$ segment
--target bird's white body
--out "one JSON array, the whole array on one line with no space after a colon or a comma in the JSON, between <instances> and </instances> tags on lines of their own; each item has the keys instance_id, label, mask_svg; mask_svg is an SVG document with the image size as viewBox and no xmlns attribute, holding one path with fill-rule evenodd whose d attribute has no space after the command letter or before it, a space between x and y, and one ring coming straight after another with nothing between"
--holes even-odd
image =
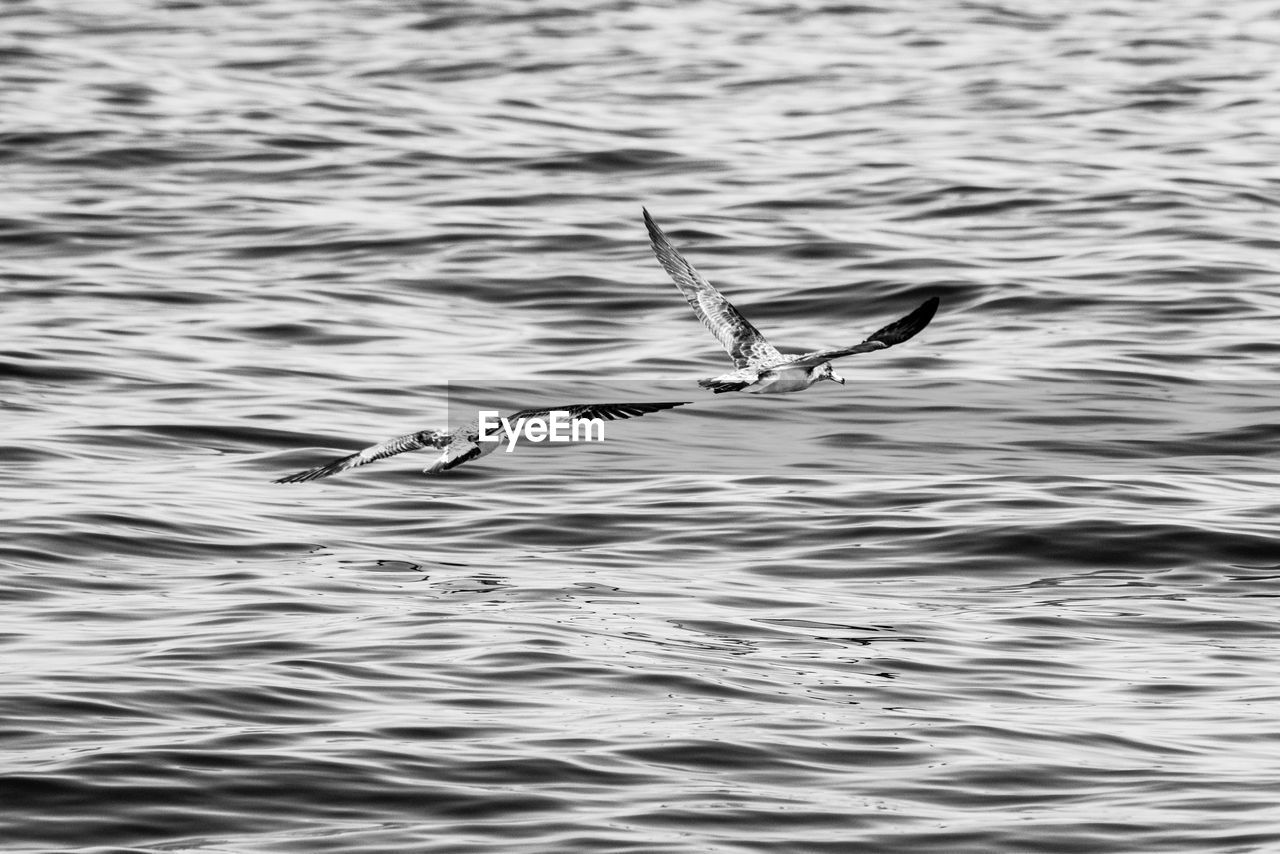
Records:
<instances>
[{"instance_id":1,"label":"bird's white body","mask_svg":"<svg viewBox=\"0 0 1280 854\"><path fill-rule=\"evenodd\" d=\"M823 365L816 368L783 365L775 368L769 368L753 372L736 372L702 381L709 386L734 383L745 379L750 380L750 384L743 387L739 391L751 394L775 394L801 391L808 388L824 377ZM824 363L825 367L829 370L829 363Z\"/></svg>"}]
</instances>

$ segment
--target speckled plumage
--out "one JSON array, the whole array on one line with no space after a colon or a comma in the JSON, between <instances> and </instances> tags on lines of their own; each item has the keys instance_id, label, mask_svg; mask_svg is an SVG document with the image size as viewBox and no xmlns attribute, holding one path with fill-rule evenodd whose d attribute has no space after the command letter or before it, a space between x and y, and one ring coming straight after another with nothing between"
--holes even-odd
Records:
<instances>
[{"instance_id":1,"label":"speckled plumage","mask_svg":"<svg viewBox=\"0 0 1280 854\"><path fill-rule=\"evenodd\" d=\"M939 297L931 297L909 314L878 330L862 342L846 347L814 351L798 355L783 355L714 287L673 246L645 209L643 213L655 255L696 313L733 359L735 370L721 376L699 380L699 385L718 394L730 391L745 391L749 393L786 393L803 390L819 380L828 379L845 383L831 368L830 360L853 354L885 349L910 339L929 324L939 304Z\"/></svg>"}]
</instances>

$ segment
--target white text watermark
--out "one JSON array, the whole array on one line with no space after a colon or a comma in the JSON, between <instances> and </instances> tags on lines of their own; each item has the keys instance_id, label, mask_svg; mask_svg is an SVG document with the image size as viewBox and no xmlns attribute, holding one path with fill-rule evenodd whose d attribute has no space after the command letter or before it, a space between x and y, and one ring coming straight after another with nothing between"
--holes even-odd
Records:
<instances>
[{"instance_id":1,"label":"white text watermark","mask_svg":"<svg viewBox=\"0 0 1280 854\"><path fill-rule=\"evenodd\" d=\"M536 443L544 441L559 442L604 441L604 420L599 418L572 418L567 410L550 410L546 418L539 417L519 418L512 422L495 410L479 410L478 437L480 442L497 442L505 438L507 442L506 452L511 452L521 437Z\"/></svg>"}]
</instances>

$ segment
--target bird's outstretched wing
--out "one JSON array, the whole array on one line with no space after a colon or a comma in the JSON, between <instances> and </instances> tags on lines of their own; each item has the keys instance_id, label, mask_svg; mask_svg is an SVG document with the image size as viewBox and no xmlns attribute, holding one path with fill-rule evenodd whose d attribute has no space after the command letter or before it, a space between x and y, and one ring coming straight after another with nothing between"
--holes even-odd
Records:
<instances>
[{"instance_id":1,"label":"bird's outstretched wing","mask_svg":"<svg viewBox=\"0 0 1280 854\"><path fill-rule=\"evenodd\" d=\"M812 367L839 357L888 348L910 339L926 327L934 316L940 302L938 297L931 297L911 313L884 327L874 333L861 343L847 347L812 352L801 355L790 361L789 365L801 367Z\"/></svg>"},{"instance_id":2,"label":"bird's outstretched wing","mask_svg":"<svg viewBox=\"0 0 1280 854\"><path fill-rule=\"evenodd\" d=\"M520 421L532 418L547 419L552 411L565 411L570 419L595 419L610 420L630 418L683 405L689 402L648 402L642 403L607 403L577 404L543 408L522 410L507 416L507 421L514 426ZM497 441L480 443L477 422L454 432L452 440L436 463L424 470L425 474L432 475L449 470L493 451L506 435L505 428L501 431Z\"/></svg>"},{"instance_id":3,"label":"bird's outstretched wing","mask_svg":"<svg viewBox=\"0 0 1280 854\"><path fill-rule=\"evenodd\" d=\"M405 452L434 446L432 439L433 435L432 431L422 431L393 438L323 465L275 480L274 483L297 483L321 479L381 459Z\"/></svg>"},{"instance_id":4,"label":"bird's outstretched wing","mask_svg":"<svg viewBox=\"0 0 1280 854\"><path fill-rule=\"evenodd\" d=\"M477 422L447 434L430 431L422 431L394 438L318 467L278 479L275 483L298 483L324 478L373 461L408 451L441 446L445 437L449 440L441 455L424 473L434 475L454 468L495 450L499 442L480 443ZM687 402L601 403L568 405L559 407L521 410L507 418L513 424L520 419L546 418L551 411L566 411L570 418L614 420L641 416L649 413L686 405Z\"/></svg>"},{"instance_id":5,"label":"bird's outstretched wing","mask_svg":"<svg viewBox=\"0 0 1280 854\"><path fill-rule=\"evenodd\" d=\"M784 358L745 317L680 254L653 220L646 208L643 213L653 249L660 263L681 291L695 312L732 358L736 368L774 363Z\"/></svg>"},{"instance_id":6,"label":"bird's outstretched wing","mask_svg":"<svg viewBox=\"0 0 1280 854\"><path fill-rule=\"evenodd\" d=\"M689 404L689 401L677 402L604 403L579 404L524 410L515 413L508 418L513 425L517 419L538 418L545 418L553 411L566 411L571 419L589 419L616 420L642 416L646 414Z\"/></svg>"},{"instance_id":7,"label":"bird's outstretched wing","mask_svg":"<svg viewBox=\"0 0 1280 854\"><path fill-rule=\"evenodd\" d=\"M578 404L517 411L506 418L509 424L515 425L522 420L532 418L547 419L552 411L565 411L570 419L595 419L610 420L630 418L683 405L689 402L648 402L642 403L606 403ZM452 440L436 463L424 470L425 474L432 475L449 470L495 450L506 433L504 429L498 441L480 443L477 422L454 432Z\"/></svg>"}]
</instances>

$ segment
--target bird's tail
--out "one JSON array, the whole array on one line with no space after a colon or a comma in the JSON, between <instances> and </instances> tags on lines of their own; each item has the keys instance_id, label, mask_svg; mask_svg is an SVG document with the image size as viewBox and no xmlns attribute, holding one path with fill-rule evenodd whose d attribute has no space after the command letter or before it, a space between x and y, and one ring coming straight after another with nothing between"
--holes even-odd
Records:
<instances>
[{"instance_id":1,"label":"bird's tail","mask_svg":"<svg viewBox=\"0 0 1280 854\"><path fill-rule=\"evenodd\" d=\"M436 475L454 468L464 463L484 455L486 448L474 443L469 446L455 447L452 455L448 449L428 468L423 469L423 473L427 475ZM492 451L496 444L488 445L487 450Z\"/></svg>"}]
</instances>

